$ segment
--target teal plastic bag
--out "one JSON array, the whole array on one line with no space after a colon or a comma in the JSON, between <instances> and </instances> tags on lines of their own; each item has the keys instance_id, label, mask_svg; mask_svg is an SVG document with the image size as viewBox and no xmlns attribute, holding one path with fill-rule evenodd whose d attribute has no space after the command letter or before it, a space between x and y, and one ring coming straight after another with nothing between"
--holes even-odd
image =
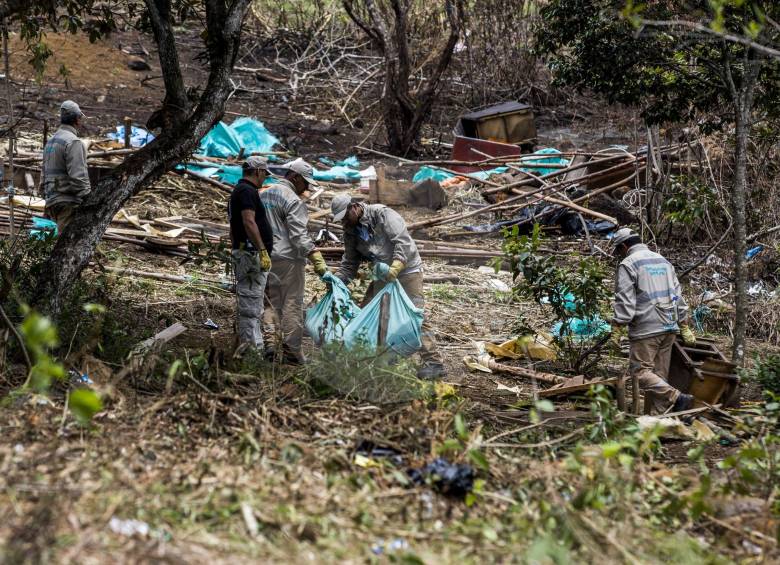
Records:
<instances>
[{"instance_id":1,"label":"teal plastic bag","mask_svg":"<svg viewBox=\"0 0 780 565\"><path fill-rule=\"evenodd\" d=\"M325 343L342 340L345 331L349 324L362 310L352 301L349 290L339 278L329 272L322 276L322 280L330 284L330 290L316 305L307 309L305 319L305 328L315 344L319 346Z\"/></svg>"},{"instance_id":2,"label":"teal plastic bag","mask_svg":"<svg viewBox=\"0 0 780 565\"><path fill-rule=\"evenodd\" d=\"M409 356L421 347L423 311L414 306L401 285L397 280L386 285L360 312L348 325L343 335L343 341L348 348L359 344L375 350L378 349L378 336L382 296L390 294L389 314L386 341L384 345L397 354L403 356ZM378 263L375 267L375 273L381 279L389 268L385 263Z\"/></svg>"}]
</instances>

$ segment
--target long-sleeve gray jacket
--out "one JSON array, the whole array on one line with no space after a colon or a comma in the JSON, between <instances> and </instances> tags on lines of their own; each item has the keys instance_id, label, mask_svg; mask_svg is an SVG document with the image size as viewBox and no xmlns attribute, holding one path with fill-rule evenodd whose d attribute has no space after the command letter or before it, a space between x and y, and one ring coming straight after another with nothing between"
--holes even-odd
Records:
<instances>
[{"instance_id":1,"label":"long-sleeve gray jacket","mask_svg":"<svg viewBox=\"0 0 780 565\"><path fill-rule=\"evenodd\" d=\"M619 324L628 324L629 339L639 339L667 333L675 333L679 331L679 322L687 321L688 307L682 295L681 286L677 278L674 267L662 255L649 250L645 244L636 244L630 248L626 257L619 265L615 282L614 321Z\"/></svg>"},{"instance_id":2,"label":"long-sleeve gray jacket","mask_svg":"<svg viewBox=\"0 0 780 565\"><path fill-rule=\"evenodd\" d=\"M266 216L273 232L273 245L272 258L297 261L304 261L316 248L307 230L308 216L306 205L295 192L291 184L286 179L275 179L275 183L260 189L260 200L266 212Z\"/></svg>"},{"instance_id":3,"label":"long-sleeve gray jacket","mask_svg":"<svg viewBox=\"0 0 780 565\"><path fill-rule=\"evenodd\" d=\"M397 212L381 204L361 204L364 212L357 227L345 230L344 237L345 252L336 275L344 281L348 281L355 277L361 261L380 262L391 264L393 260L400 260L406 265L402 274L418 271L422 268L422 262L416 244L409 233L404 220Z\"/></svg>"},{"instance_id":4,"label":"long-sleeve gray jacket","mask_svg":"<svg viewBox=\"0 0 780 565\"><path fill-rule=\"evenodd\" d=\"M42 185L47 206L62 203L80 204L91 190L86 161L87 153L85 144L80 140L74 127L67 125L62 125L47 143L43 153L43 178Z\"/></svg>"}]
</instances>

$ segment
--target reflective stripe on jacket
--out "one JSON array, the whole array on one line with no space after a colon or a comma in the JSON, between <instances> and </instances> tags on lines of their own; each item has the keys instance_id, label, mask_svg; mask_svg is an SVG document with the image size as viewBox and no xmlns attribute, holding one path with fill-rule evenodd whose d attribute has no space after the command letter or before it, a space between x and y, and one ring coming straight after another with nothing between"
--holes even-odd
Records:
<instances>
[{"instance_id":1,"label":"reflective stripe on jacket","mask_svg":"<svg viewBox=\"0 0 780 565\"><path fill-rule=\"evenodd\" d=\"M362 204L363 214L357 227L344 230L345 251L339 268L336 274L343 280L348 281L355 277L361 261L380 262L390 264L395 260L401 260L405 265L405 270L400 274L406 274L421 270L422 262L416 244L409 233L404 220L397 212L381 204Z\"/></svg>"},{"instance_id":2,"label":"reflective stripe on jacket","mask_svg":"<svg viewBox=\"0 0 780 565\"><path fill-rule=\"evenodd\" d=\"M630 248L626 257L619 265L615 282L614 321L620 324L628 324L629 339L639 339L666 333L675 333L679 331L679 323L687 319L688 308L683 296L673 265L661 255L649 250L645 244L636 244Z\"/></svg>"},{"instance_id":3,"label":"reflective stripe on jacket","mask_svg":"<svg viewBox=\"0 0 780 565\"><path fill-rule=\"evenodd\" d=\"M260 189L260 199L266 212L266 217L273 233L273 245L272 258L277 258L291 260L304 260L315 250L315 245L308 233L308 212L305 204L295 192L291 184L286 179L275 179L275 183Z\"/></svg>"},{"instance_id":4,"label":"reflective stripe on jacket","mask_svg":"<svg viewBox=\"0 0 780 565\"><path fill-rule=\"evenodd\" d=\"M62 125L47 143L43 151L42 184L47 207L59 203L69 203L80 204L91 190L86 161L87 155L86 146L79 138L74 127L67 125Z\"/></svg>"}]
</instances>

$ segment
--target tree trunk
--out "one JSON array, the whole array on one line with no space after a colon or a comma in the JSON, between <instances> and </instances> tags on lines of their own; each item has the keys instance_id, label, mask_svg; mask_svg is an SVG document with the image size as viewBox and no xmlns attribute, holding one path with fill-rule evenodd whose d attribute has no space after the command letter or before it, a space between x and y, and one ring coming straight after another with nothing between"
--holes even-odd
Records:
<instances>
[{"instance_id":1,"label":"tree trunk","mask_svg":"<svg viewBox=\"0 0 780 565\"><path fill-rule=\"evenodd\" d=\"M449 34L446 42L435 58L435 64L425 84L416 92L412 90L410 83L412 65L409 44L407 16L411 5L400 0L389 0L393 17L392 34L384 11L380 10L375 0L341 0L350 19L364 31L384 55L385 69L381 106L388 144L391 154L406 155L419 140L421 129L430 114L443 75L449 65L464 22L465 12L463 0L444 0L443 5L449 26Z\"/></svg>"},{"instance_id":2,"label":"tree trunk","mask_svg":"<svg viewBox=\"0 0 780 565\"><path fill-rule=\"evenodd\" d=\"M67 293L91 258L95 248L114 216L129 198L177 164L195 149L200 140L221 117L231 88L229 78L238 52L243 18L250 0L236 0L228 7L223 0L206 0L207 47L210 67L210 74L204 91L195 110L173 124L151 143L130 156L107 177L97 183L83 203L75 212L72 221L60 236L50 256L44 264L38 282L39 294L36 304L42 309L54 315L58 314ZM173 22L163 0L147 0L147 4L159 9L157 15L161 18L151 24L161 26L155 33L156 38L172 32ZM160 49L160 66L168 72L180 73L177 55L171 53L171 44L167 43L166 49ZM166 103L172 100L182 101L184 82L171 77L166 83ZM175 120L176 111L170 114Z\"/></svg>"},{"instance_id":3,"label":"tree trunk","mask_svg":"<svg viewBox=\"0 0 780 565\"><path fill-rule=\"evenodd\" d=\"M745 257L747 232L746 221L747 169L747 147L750 130L750 109L744 107L744 102L736 109L735 132L735 167L732 194L732 209L734 232L733 244L734 258L735 304L735 319L733 331L732 362L742 365L745 354L745 342L747 307L747 278Z\"/></svg>"}]
</instances>

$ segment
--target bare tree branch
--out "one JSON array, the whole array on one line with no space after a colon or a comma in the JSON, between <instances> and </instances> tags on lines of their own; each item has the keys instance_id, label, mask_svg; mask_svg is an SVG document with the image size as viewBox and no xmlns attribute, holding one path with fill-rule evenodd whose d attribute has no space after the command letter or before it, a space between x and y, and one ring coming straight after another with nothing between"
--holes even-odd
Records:
<instances>
[{"instance_id":1,"label":"bare tree branch","mask_svg":"<svg viewBox=\"0 0 780 565\"><path fill-rule=\"evenodd\" d=\"M775 58L780 58L780 50L759 43L747 37L725 32L719 32L706 25L697 22L693 22L685 20L652 20L640 19L640 24L652 27L685 28L726 40L726 41L739 44L753 49L760 54Z\"/></svg>"}]
</instances>

